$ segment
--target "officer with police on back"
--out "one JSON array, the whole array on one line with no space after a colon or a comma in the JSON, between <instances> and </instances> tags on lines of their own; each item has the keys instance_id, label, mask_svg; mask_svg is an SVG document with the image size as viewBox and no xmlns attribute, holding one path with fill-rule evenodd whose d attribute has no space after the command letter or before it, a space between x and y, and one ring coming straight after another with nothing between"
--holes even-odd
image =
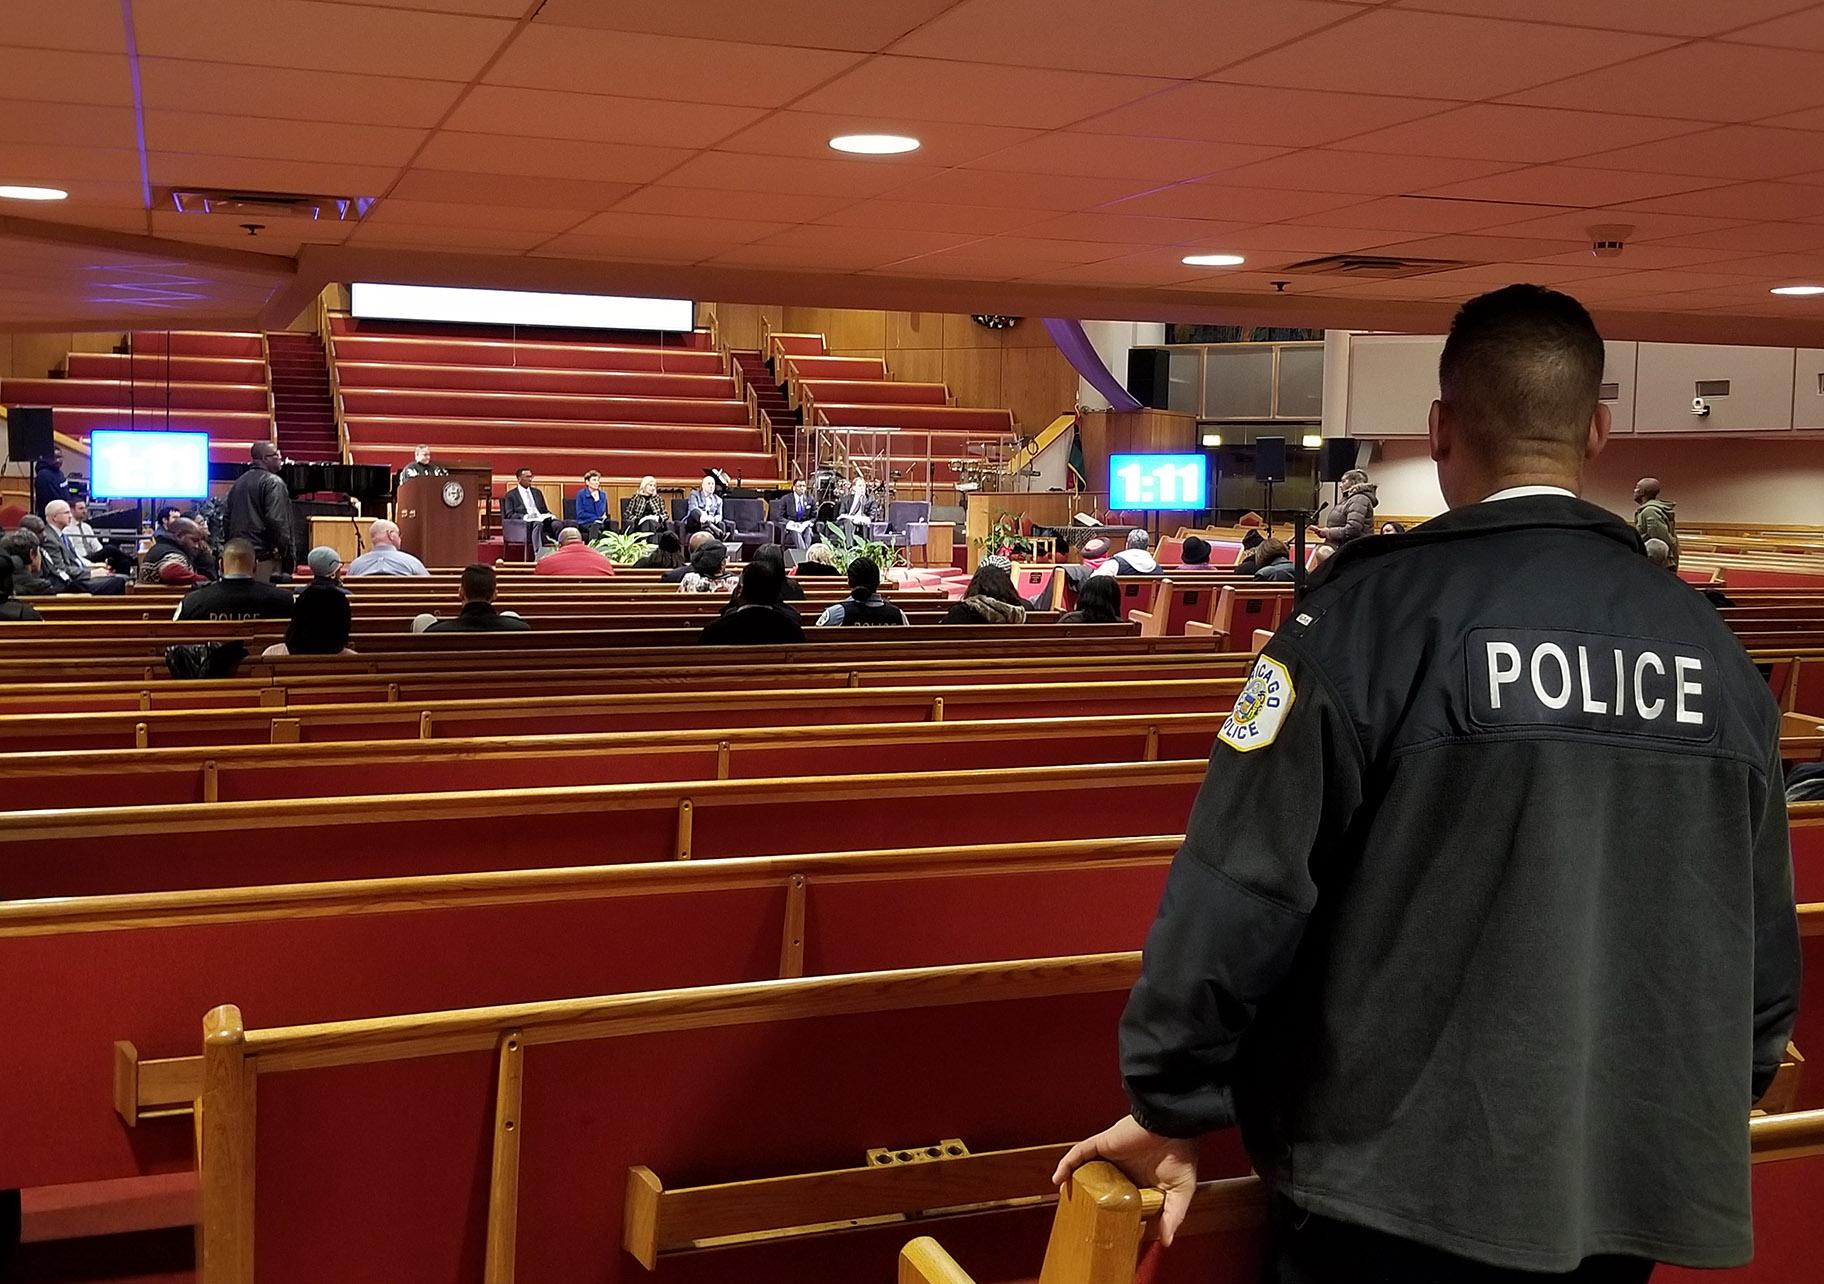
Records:
<instances>
[{"instance_id":1,"label":"officer with police on back","mask_svg":"<svg viewBox=\"0 0 1824 1284\"><path fill-rule=\"evenodd\" d=\"M1646 1280L1657 1262L1728 1268L1751 1257L1748 1111L1777 1071L1797 1009L1799 950L1775 705L1765 683L1708 602L1646 559L1630 525L1576 497L1610 427L1599 393L1605 347L1583 306L1559 292L1516 284L1463 305L1444 348L1429 437L1448 513L1402 536L1359 539L1338 554L1260 657L1222 732L1171 872L1120 1029L1121 1067L1133 1113L1068 1153L1057 1176L1098 1157L1167 1192L1161 1233L1168 1243L1191 1200L1199 1136L1236 1123L1271 1196L1269 1280L1283 1284Z\"/></svg>"}]
</instances>

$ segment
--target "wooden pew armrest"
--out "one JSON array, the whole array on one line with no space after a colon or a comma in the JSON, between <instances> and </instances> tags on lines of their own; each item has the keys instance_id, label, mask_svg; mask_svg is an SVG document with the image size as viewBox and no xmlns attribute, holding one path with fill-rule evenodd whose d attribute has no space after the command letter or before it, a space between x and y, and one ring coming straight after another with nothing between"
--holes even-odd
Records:
<instances>
[{"instance_id":1,"label":"wooden pew armrest","mask_svg":"<svg viewBox=\"0 0 1824 1284\"><path fill-rule=\"evenodd\" d=\"M1159 636L1163 625L1159 614L1153 611L1136 609L1129 612L1127 617L1129 621L1138 625L1141 636Z\"/></svg>"},{"instance_id":2,"label":"wooden pew armrest","mask_svg":"<svg viewBox=\"0 0 1824 1284\"><path fill-rule=\"evenodd\" d=\"M902 1250L898 1262L897 1284L974 1284L973 1279L938 1242L927 1235L910 1241Z\"/></svg>"},{"instance_id":3,"label":"wooden pew armrest","mask_svg":"<svg viewBox=\"0 0 1824 1284\"><path fill-rule=\"evenodd\" d=\"M1197 637L1222 638L1226 637L1226 632L1217 628L1214 624L1205 621L1189 620L1186 624L1186 637Z\"/></svg>"},{"instance_id":4,"label":"wooden pew armrest","mask_svg":"<svg viewBox=\"0 0 1824 1284\"><path fill-rule=\"evenodd\" d=\"M114 1043L113 1087L115 1111L128 1126L135 1126L142 1120L193 1115L195 1103L202 1093L202 1065L200 1056L154 1059L142 1059L133 1043L124 1040Z\"/></svg>"}]
</instances>

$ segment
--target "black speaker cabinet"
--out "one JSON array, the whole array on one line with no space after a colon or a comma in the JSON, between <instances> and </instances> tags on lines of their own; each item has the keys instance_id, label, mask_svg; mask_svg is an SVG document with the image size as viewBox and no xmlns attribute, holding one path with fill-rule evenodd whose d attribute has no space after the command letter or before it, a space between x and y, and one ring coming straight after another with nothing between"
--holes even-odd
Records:
<instances>
[{"instance_id":1,"label":"black speaker cabinet","mask_svg":"<svg viewBox=\"0 0 1824 1284\"><path fill-rule=\"evenodd\" d=\"M1344 473L1357 466L1358 442L1347 438L1328 438L1323 441L1320 456L1320 469L1319 480L1326 483L1340 482Z\"/></svg>"},{"instance_id":2,"label":"black speaker cabinet","mask_svg":"<svg viewBox=\"0 0 1824 1284\"><path fill-rule=\"evenodd\" d=\"M1255 438L1255 480L1261 482L1284 483L1287 475L1286 441L1284 437L1262 437Z\"/></svg>"},{"instance_id":3,"label":"black speaker cabinet","mask_svg":"<svg viewBox=\"0 0 1824 1284\"><path fill-rule=\"evenodd\" d=\"M52 410L47 407L7 407L7 430L8 460L14 462L40 460L49 456L54 448Z\"/></svg>"},{"instance_id":4,"label":"black speaker cabinet","mask_svg":"<svg viewBox=\"0 0 1824 1284\"><path fill-rule=\"evenodd\" d=\"M1145 406L1162 409L1169 408L1169 353L1161 349L1133 348L1129 350L1126 386L1128 391Z\"/></svg>"}]
</instances>

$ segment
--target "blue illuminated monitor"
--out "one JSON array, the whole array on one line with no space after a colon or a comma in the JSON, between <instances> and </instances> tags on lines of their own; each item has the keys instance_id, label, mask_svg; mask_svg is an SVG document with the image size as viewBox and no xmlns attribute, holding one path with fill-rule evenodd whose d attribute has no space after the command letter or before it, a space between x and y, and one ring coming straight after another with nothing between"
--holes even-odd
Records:
<instances>
[{"instance_id":1,"label":"blue illuminated monitor","mask_svg":"<svg viewBox=\"0 0 1824 1284\"><path fill-rule=\"evenodd\" d=\"M1115 454L1110 457L1110 509L1203 511L1209 507L1209 460L1204 454L1148 453L1144 454Z\"/></svg>"},{"instance_id":2,"label":"blue illuminated monitor","mask_svg":"<svg viewBox=\"0 0 1824 1284\"><path fill-rule=\"evenodd\" d=\"M207 433L116 430L97 430L90 433L91 496L100 499L206 498L209 492L209 438Z\"/></svg>"}]
</instances>

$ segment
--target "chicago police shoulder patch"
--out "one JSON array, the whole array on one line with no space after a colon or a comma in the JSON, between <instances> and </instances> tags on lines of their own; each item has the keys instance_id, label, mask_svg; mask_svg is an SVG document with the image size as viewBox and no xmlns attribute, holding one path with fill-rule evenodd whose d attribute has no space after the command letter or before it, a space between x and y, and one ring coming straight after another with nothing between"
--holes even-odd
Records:
<instances>
[{"instance_id":1,"label":"chicago police shoulder patch","mask_svg":"<svg viewBox=\"0 0 1824 1284\"><path fill-rule=\"evenodd\" d=\"M1289 671L1280 661L1264 656L1259 657L1218 736L1220 740L1241 752L1249 752L1272 744L1295 700L1296 693Z\"/></svg>"}]
</instances>

